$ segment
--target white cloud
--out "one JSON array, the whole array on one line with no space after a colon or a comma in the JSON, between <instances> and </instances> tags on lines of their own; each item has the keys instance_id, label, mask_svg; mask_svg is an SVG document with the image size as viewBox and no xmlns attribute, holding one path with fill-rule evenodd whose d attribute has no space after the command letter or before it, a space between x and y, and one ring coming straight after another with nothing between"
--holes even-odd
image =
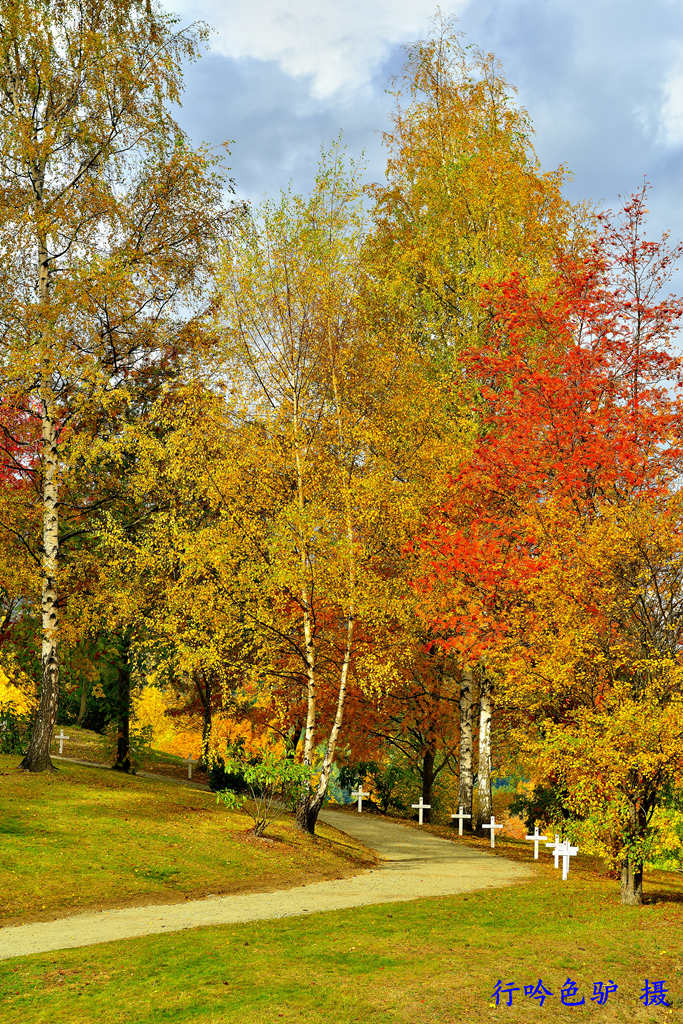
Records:
<instances>
[{"instance_id":1,"label":"white cloud","mask_svg":"<svg viewBox=\"0 0 683 1024\"><path fill-rule=\"evenodd\" d=\"M383 61L392 46L422 36L436 8L435 0L226 0L166 0L167 5L187 19L201 18L218 30L212 41L213 51L232 58L247 57L276 62L284 72L295 77L310 76L312 95L322 100L344 89L360 89L370 81L374 69ZM441 0L444 15L457 14L467 6L468 0Z\"/></svg>"},{"instance_id":2,"label":"white cloud","mask_svg":"<svg viewBox=\"0 0 683 1024\"><path fill-rule=\"evenodd\" d=\"M673 147L683 145L683 46L679 46L664 80L663 87L663 101L660 109L659 138L665 144Z\"/></svg>"}]
</instances>

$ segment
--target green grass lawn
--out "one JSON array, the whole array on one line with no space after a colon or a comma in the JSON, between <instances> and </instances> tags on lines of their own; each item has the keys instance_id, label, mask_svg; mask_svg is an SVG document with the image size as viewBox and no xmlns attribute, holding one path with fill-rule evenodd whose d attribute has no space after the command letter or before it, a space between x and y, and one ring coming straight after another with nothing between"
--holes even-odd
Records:
<instances>
[{"instance_id":1,"label":"green grass lawn","mask_svg":"<svg viewBox=\"0 0 683 1024\"><path fill-rule=\"evenodd\" d=\"M621 908L615 883L581 876L562 884L556 873L541 873L530 883L488 892L243 925L204 929L0 962L1 1017L3 1024L51 1024L55 1021L77 1021L81 1024L259 1024L388 1024L468 1024L590 1021L605 1024L682 1020L683 986L679 963L683 937L681 907L673 898L638 908ZM666 982L675 1007L645 1006L638 1000L645 979ZM498 978L522 987L509 1005L494 1006L491 996ZM561 1004L560 991L569 976L586 1000L584 1006L570 1007ZM611 980L620 986L604 1006L590 1000L594 983ZM524 995L523 987L540 980L553 994L543 1006Z\"/></svg>"},{"instance_id":2,"label":"green grass lawn","mask_svg":"<svg viewBox=\"0 0 683 1024\"><path fill-rule=\"evenodd\" d=\"M138 778L61 762L58 772L35 775L16 770L18 757L0 755L0 924L55 918L89 908L176 901L201 895L282 888L314 880L344 876L374 862L373 855L345 836L321 825L319 839L302 835L289 819L277 822L269 832L270 838L257 839L248 834L252 823L245 813L232 813L217 805L213 794L171 782Z\"/></svg>"}]
</instances>

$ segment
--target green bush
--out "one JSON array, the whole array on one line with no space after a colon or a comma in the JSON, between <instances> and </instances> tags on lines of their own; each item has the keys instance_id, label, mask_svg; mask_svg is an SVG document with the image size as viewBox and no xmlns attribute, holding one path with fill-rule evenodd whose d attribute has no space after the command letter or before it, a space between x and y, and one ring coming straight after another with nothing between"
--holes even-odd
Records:
<instances>
[{"instance_id":1,"label":"green bush","mask_svg":"<svg viewBox=\"0 0 683 1024\"><path fill-rule=\"evenodd\" d=\"M310 769L288 757L282 757L266 752L259 761L246 760L238 756L227 756L224 770L242 778L252 800L246 801L231 789L222 789L217 792L217 802L223 802L230 810L242 805L253 820L253 833L258 836L264 835L268 825L283 811L293 806L310 777Z\"/></svg>"},{"instance_id":2,"label":"green bush","mask_svg":"<svg viewBox=\"0 0 683 1024\"><path fill-rule=\"evenodd\" d=\"M24 740L27 729L27 722L16 718L8 712L0 714L0 753L5 754L24 754Z\"/></svg>"},{"instance_id":3,"label":"green bush","mask_svg":"<svg viewBox=\"0 0 683 1024\"><path fill-rule=\"evenodd\" d=\"M520 794L510 803L509 812L519 816L525 821L526 826L529 831L533 830L535 822L552 822L567 821L571 816L565 806L566 792L551 786L536 785L531 795Z\"/></svg>"},{"instance_id":4,"label":"green bush","mask_svg":"<svg viewBox=\"0 0 683 1024\"><path fill-rule=\"evenodd\" d=\"M214 756L211 760L208 770L208 783L211 790L215 792L229 790L239 794L243 794L247 792L247 785L241 772L229 770L223 758Z\"/></svg>"}]
</instances>

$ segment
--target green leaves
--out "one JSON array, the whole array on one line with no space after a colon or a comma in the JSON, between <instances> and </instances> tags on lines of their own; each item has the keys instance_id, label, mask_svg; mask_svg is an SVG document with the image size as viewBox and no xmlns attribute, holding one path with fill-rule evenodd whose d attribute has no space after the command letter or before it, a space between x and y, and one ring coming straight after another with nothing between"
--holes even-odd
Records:
<instances>
[{"instance_id":1,"label":"green leaves","mask_svg":"<svg viewBox=\"0 0 683 1024\"><path fill-rule=\"evenodd\" d=\"M233 754L228 754L225 759L225 771L241 776L251 796L251 802L244 803L244 798L227 789L217 792L217 802L221 802L231 810L243 805L253 821L253 830L256 835L263 835L268 825L277 815L293 805L305 790L311 779L311 770L306 766L266 749L257 760L249 759Z\"/></svg>"}]
</instances>

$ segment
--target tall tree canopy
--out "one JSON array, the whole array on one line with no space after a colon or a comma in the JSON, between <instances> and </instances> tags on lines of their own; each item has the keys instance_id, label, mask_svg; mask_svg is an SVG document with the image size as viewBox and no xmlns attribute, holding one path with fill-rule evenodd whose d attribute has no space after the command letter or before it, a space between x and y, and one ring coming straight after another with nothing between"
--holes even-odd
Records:
<instances>
[{"instance_id":1,"label":"tall tree canopy","mask_svg":"<svg viewBox=\"0 0 683 1024\"><path fill-rule=\"evenodd\" d=\"M43 674L39 710L23 765L34 772L49 766L49 746L58 701L60 617L65 594L60 593L60 552L68 536L80 531L85 512L100 500L95 484L77 493L69 487L69 469L78 463L92 465L94 437L104 444L135 402L135 392L153 382L168 360L174 360L191 338L208 259L221 222L221 180L208 153L191 149L169 110L180 94L183 62L196 56L203 30L178 30L174 19L146 0L20 0L0 5L0 388L40 423L40 465L32 475L42 512L41 538L21 535L40 564Z\"/></svg>"},{"instance_id":2,"label":"tall tree canopy","mask_svg":"<svg viewBox=\"0 0 683 1024\"><path fill-rule=\"evenodd\" d=\"M682 300L658 295L681 252L643 238L644 190L626 206L622 224L606 223L588 258L563 262L553 292L539 298L519 274L492 292L498 328L486 350L470 353L469 370L485 401L485 432L471 456L451 482L451 496L420 541L429 566L420 584L444 647L480 659L496 674L506 717L519 752L538 779L550 783L563 797L566 811L581 821L605 854L622 868L624 902L641 900L643 863L651 849L653 813L672 785L680 784L682 767L681 602L683 563L680 490L683 431L680 360L671 354L671 343L683 312Z\"/></svg>"}]
</instances>

